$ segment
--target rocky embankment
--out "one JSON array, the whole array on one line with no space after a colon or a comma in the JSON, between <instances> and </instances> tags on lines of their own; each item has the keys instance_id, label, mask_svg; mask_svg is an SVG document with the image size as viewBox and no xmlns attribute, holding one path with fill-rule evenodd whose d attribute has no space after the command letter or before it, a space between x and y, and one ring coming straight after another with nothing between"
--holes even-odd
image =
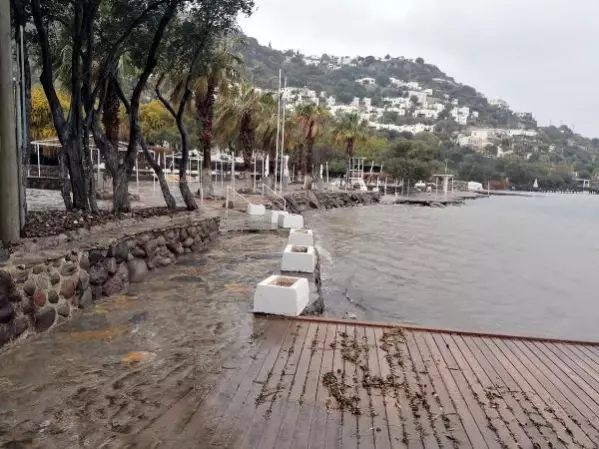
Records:
<instances>
[{"instance_id":1,"label":"rocky embankment","mask_svg":"<svg viewBox=\"0 0 599 449\"><path fill-rule=\"evenodd\" d=\"M106 296L110 296L125 290L129 284L142 282L151 274L151 270L173 264L181 255L204 250L218 238L220 220L216 218L206 218L192 221L183 225L159 228L121 238L101 246L86 247L83 241L79 248L65 249L60 255L49 258L41 254L29 254L21 261L16 254L4 263L0 263L0 346L29 334L46 331L71 316L74 310L90 307L94 301Z\"/></svg>"},{"instance_id":2,"label":"rocky embankment","mask_svg":"<svg viewBox=\"0 0 599 449\"><path fill-rule=\"evenodd\" d=\"M332 209L377 204L380 202L381 197L379 193L359 192L331 192L309 191L297 191L284 196L287 203L287 210L293 213L302 213L311 209ZM272 202L274 206L282 209L282 200L274 198Z\"/></svg>"}]
</instances>

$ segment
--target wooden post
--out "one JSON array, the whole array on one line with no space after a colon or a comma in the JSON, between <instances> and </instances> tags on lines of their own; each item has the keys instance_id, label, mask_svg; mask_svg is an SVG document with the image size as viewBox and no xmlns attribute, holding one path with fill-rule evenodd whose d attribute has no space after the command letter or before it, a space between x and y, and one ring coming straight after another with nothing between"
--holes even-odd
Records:
<instances>
[{"instance_id":1,"label":"wooden post","mask_svg":"<svg viewBox=\"0 0 599 449\"><path fill-rule=\"evenodd\" d=\"M16 128L13 91L13 74L11 40L11 25L10 2L4 0L0 5L0 240L5 243L19 240L20 233L19 187L16 136Z\"/></svg>"}]
</instances>

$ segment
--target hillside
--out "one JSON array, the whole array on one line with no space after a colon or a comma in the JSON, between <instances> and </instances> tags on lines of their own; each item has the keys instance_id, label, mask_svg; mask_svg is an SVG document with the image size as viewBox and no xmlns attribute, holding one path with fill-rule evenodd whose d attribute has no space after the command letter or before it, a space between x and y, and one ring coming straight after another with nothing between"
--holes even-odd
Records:
<instances>
[{"instance_id":1,"label":"hillside","mask_svg":"<svg viewBox=\"0 0 599 449\"><path fill-rule=\"evenodd\" d=\"M530 183L539 175L533 169L540 167L552 173L562 173L564 178L577 177L599 179L599 139L590 139L575 133L566 126L539 127L531 113L515 113L505 101L489 99L473 87L460 83L435 65L418 58L414 60L388 55L384 58L361 56L304 55L294 50L281 51L260 44L256 39L244 36L245 44L238 49L245 60L246 75L255 86L266 89L277 89L278 73L282 69L290 87L297 88L300 101L314 101L317 97L338 112L356 111L375 128L385 130L391 137L410 127L413 134L426 130L434 131L446 153L442 160L454 159L456 170L464 158L475 159L481 181L486 176L508 175L504 165L516 164L516 169L511 171L511 177ZM424 100L411 103L413 94L425 93ZM466 174L471 177L476 170L469 167ZM511 161L504 160L508 154Z\"/></svg>"},{"instance_id":2,"label":"hillside","mask_svg":"<svg viewBox=\"0 0 599 449\"><path fill-rule=\"evenodd\" d=\"M340 65L339 58L321 54L318 59L292 50L282 51L261 45L255 38L245 37L246 44L240 48L246 64L247 75L258 88L275 89L278 83L278 70L282 67L290 86L303 87L334 96L341 104L348 104L356 97L371 97L373 106L380 105L384 97L393 97L402 95L406 89L392 86L390 82L391 78L417 83L425 89L432 89L433 97L457 99L460 106L465 106L478 113L478 117L471 123L480 126L518 128L536 128L537 124L530 114L516 114L508 108L490 104L486 97L471 86L459 83L436 66L420 59L414 60L389 55L382 59L378 59L372 56L347 58ZM366 86L355 81L364 78L374 78L377 86Z\"/></svg>"}]
</instances>

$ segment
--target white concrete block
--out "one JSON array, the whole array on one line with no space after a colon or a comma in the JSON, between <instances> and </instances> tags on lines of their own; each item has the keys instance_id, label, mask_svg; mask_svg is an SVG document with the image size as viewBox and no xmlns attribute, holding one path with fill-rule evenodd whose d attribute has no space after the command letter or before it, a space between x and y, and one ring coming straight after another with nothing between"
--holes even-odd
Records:
<instances>
[{"instance_id":1,"label":"white concrete block","mask_svg":"<svg viewBox=\"0 0 599 449\"><path fill-rule=\"evenodd\" d=\"M291 229L289 235L288 244L292 245L307 246L314 246L314 238L313 231L309 229Z\"/></svg>"},{"instance_id":2,"label":"white concrete block","mask_svg":"<svg viewBox=\"0 0 599 449\"><path fill-rule=\"evenodd\" d=\"M290 214L286 215L280 215L278 221L278 226L285 229L300 229L304 227L304 219L302 215L296 214Z\"/></svg>"},{"instance_id":3,"label":"white concrete block","mask_svg":"<svg viewBox=\"0 0 599 449\"><path fill-rule=\"evenodd\" d=\"M252 204L248 204L247 209L247 213L252 216L264 216L266 212L265 206L264 205Z\"/></svg>"},{"instance_id":4,"label":"white concrete block","mask_svg":"<svg viewBox=\"0 0 599 449\"><path fill-rule=\"evenodd\" d=\"M313 273L316 265L316 254L313 246L287 245L284 251L281 266L281 271L286 272L292 272Z\"/></svg>"},{"instance_id":5,"label":"white concrete block","mask_svg":"<svg viewBox=\"0 0 599 449\"><path fill-rule=\"evenodd\" d=\"M254 296L254 313L262 313L275 315L294 316L299 316L309 303L310 290L307 278L301 278L273 275L258 284Z\"/></svg>"},{"instance_id":6,"label":"white concrete block","mask_svg":"<svg viewBox=\"0 0 599 449\"><path fill-rule=\"evenodd\" d=\"M279 217L283 215L289 215L289 212L277 210L267 210L265 216L267 221L269 221L273 224L278 225Z\"/></svg>"}]
</instances>

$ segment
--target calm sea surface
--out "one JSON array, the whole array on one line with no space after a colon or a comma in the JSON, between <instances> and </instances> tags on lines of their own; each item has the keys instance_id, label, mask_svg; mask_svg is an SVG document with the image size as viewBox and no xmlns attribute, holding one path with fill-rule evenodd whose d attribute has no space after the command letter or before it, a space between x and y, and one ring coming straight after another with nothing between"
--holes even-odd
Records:
<instances>
[{"instance_id":1,"label":"calm sea surface","mask_svg":"<svg viewBox=\"0 0 599 449\"><path fill-rule=\"evenodd\" d=\"M465 206L442 209L402 206L379 206L336 210L308 216L308 224L315 230L323 258L323 276L328 300L326 313L341 316L352 312L362 319L415 324L467 330L520 333L530 335L599 340L599 196L575 195L549 195L542 197L495 197L470 201Z\"/></svg>"}]
</instances>

